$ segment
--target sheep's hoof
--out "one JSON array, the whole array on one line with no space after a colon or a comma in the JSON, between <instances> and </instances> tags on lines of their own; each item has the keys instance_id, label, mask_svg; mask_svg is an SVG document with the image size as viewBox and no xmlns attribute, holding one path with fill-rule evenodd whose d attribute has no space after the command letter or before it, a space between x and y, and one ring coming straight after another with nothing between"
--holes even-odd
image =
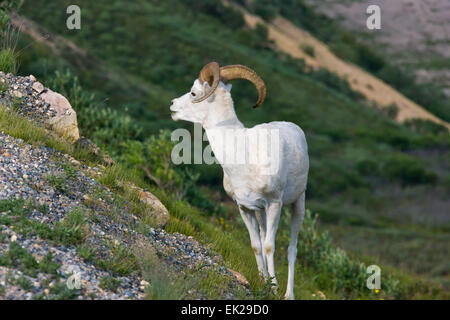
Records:
<instances>
[{"instance_id":1,"label":"sheep's hoof","mask_svg":"<svg viewBox=\"0 0 450 320\"><path fill-rule=\"evenodd\" d=\"M285 294L284 299L285 300L294 300L295 299L293 293L292 295L290 294Z\"/></svg>"}]
</instances>

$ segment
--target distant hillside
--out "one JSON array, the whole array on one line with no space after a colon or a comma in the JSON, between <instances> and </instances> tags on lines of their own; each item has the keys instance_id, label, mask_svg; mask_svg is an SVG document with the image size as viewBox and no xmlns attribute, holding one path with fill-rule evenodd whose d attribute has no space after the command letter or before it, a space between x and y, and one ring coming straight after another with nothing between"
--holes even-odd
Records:
<instances>
[{"instance_id":1,"label":"distant hillside","mask_svg":"<svg viewBox=\"0 0 450 320\"><path fill-rule=\"evenodd\" d=\"M398 1L351 1L341 2L325 0L306 1L320 12L334 19L347 29L355 32L360 39L371 39L367 43L377 47L382 46L384 51L397 63L414 73L419 82L437 84L450 98L450 23L449 19L450 5L448 1L444 0L424 1L420 0ZM378 4L382 10L382 29L378 32L370 32L364 28L366 15L365 10L369 4Z\"/></svg>"},{"instance_id":2,"label":"distant hillside","mask_svg":"<svg viewBox=\"0 0 450 320\"><path fill-rule=\"evenodd\" d=\"M419 119L430 120L446 127L450 130L450 124L437 117L409 99L381 80L373 76L369 73L354 65L342 60L332 53L326 45L316 39L307 32L297 27L286 19L281 17L277 17L267 23L257 16L251 14L241 7L234 5L243 12L247 24L254 28L258 24L262 24L268 28L268 36L270 40L273 40L278 50L282 50L293 57L304 59L306 66L317 69L323 68L335 73L350 84L351 88L360 93L368 100L373 102L378 106L382 108L387 108L393 105L397 106L398 110L395 119L401 122L413 119ZM309 54L306 48L312 50Z\"/></svg>"},{"instance_id":3,"label":"distant hillside","mask_svg":"<svg viewBox=\"0 0 450 320\"><path fill-rule=\"evenodd\" d=\"M262 16L267 20L273 19L278 13L306 30L326 44L340 58L358 65L384 81L410 99L445 121L450 122L450 101L448 97L448 78L449 74L448 51L449 44L448 37L450 25L448 21L448 2L444 0L430 1L413 0L409 1L337 1L323 0L317 1L295 0L263 0L255 2L242 0L237 3L243 4L250 10ZM366 10L369 4L378 4L382 12L382 30L367 30L365 24L367 17Z\"/></svg>"}]
</instances>

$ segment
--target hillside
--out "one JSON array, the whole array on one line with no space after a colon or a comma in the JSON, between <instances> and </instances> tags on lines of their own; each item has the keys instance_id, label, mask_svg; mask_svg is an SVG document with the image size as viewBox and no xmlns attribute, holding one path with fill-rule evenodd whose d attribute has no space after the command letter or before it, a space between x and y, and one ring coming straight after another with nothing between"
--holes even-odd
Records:
<instances>
[{"instance_id":1,"label":"hillside","mask_svg":"<svg viewBox=\"0 0 450 320\"><path fill-rule=\"evenodd\" d=\"M267 84L268 99L260 109L250 109L255 97L254 88L242 81L234 82L232 93L238 116L247 127L272 120L288 120L300 125L307 134L311 163L306 205L310 210L300 242L299 257L301 270L296 281L296 297L304 299L329 298L431 298L448 296L449 278L448 258L450 187L450 138L447 130L431 121L396 121L406 116L403 110L389 107L380 109L370 101L370 95L378 99L385 98L383 87L410 106L418 103L375 78L376 74L335 52L335 48L307 28L309 34L298 29L298 24L281 9L275 19L260 20L251 8L244 14L217 1L112 1L107 7L103 3L82 0L78 3L83 9L82 30L67 30L65 9L71 1L25 1L11 21L27 21L17 43L19 68L10 71L20 75L33 75L48 87L66 97L77 114L79 134L90 139L112 158L115 165L106 164L104 160L91 159L81 152L75 158L86 166L99 169L106 177L96 179L113 193L121 195L125 189L113 181L127 180L155 194L168 210L169 218L163 234L178 233L193 237L203 246L210 247L222 257L226 268L238 271L248 280L254 298L272 297L259 282L247 233L234 205L223 193L221 167L208 165L176 166L170 163L170 131L178 127L193 128L189 124L172 122L169 112L170 100L187 92L205 63L216 59L221 65L241 63L257 71ZM287 277L286 254L289 221L284 213L277 238L276 268L283 287ZM359 263L381 265L387 276L381 297L363 286L366 274ZM218 275L214 274L203 283L203 298L227 297L228 291L215 290L212 284ZM345 78L345 74L373 81L373 90L363 88ZM283 51L273 36L276 30L289 41ZM139 225L137 232L151 238L146 229ZM431 119L429 106L423 103L423 112ZM179 289L175 285L171 297L180 298ZM294 0L293 9L304 8ZM329 69L307 68L316 64ZM313 56L304 42L313 47ZM158 229L151 221L147 226ZM63 154L71 153L67 146Z\"/></svg>"},{"instance_id":2,"label":"hillside","mask_svg":"<svg viewBox=\"0 0 450 320\"><path fill-rule=\"evenodd\" d=\"M262 19L250 13L238 5L233 5L241 11L242 11L247 24L254 29L257 24L264 25L268 31L268 38L274 42L277 50L281 50L295 58L300 58L304 60L307 67L318 69L323 68L337 75L341 78L347 81L352 89L362 94L367 100L375 103L375 105L381 108L388 108L393 105L397 106L398 111L394 119L400 122L404 122L408 120L417 119L429 120L446 127L450 130L450 123L442 120L409 99L381 80L373 76L357 66L342 60L332 53L330 49L323 43L315 38L286 19L279 16L267 23ZM303 48L310 48L314 54L313 56L307 54Z\"/></svg>"},{"instance_id":3,"label":"hillside","mask_svg":"<svg viewBox=\"0 0 450 320\"><path fill-rule=\"evenodd\" d=\"M373 4L380 4L383 9L383 31L373 33L365 32L358 36L362 39L371 39L372 45L377 46L383 46L389 55L393 59L405 69L411 71L420 83L435 83L449 98L450 94L450 44L449 40L450 28L449 18L450 8L447 0L425 1L410 0L412 1L369 2ZM363 30L364 19L360 19L362 14L369 3L368 1L348 1L344 4L336 1L320 0L322 1L308 1L318 11L334 19L339 16L340 24L348 30L357 31Z\"/></svg>"},{"instance_id":4,"label":"hillside","mask_svg":"<svg viewBox=\"0 0 450 320\"><path fill-rule=\"evenodd\" d=\"M0 221L1 234L0 243L0 299L141 299L145 297L164 298L164 290L158 291L155 281L165 281L175 274L184 274L190 282L189 293L182 291L183 298L211 298L212 290L204 285L212 278L221 279L222 285L217 293L220 298L249 297L248 289L235 278L236 273L225 267L222 257L201 245L191 237L176 233L170 234L161 229L167 225L168 211L154 195L125 181L115 180L116 184L123 184L119 192L114 192L107 186L108 170L102 165L88 166L89 161L80 157L81 152L89 156L91 148L81 149L74 153L81 161L62 151L71 146L53 130L47 132L42 121L41 105L45 110L54 111L57 105L42 102L34 77L13 77L0 72L0 82L11 90L1 91L0 102ZM204 276L199 277L193 272L203 269ZM75 279L73 275L77 276L80 283L77 288ZM71 281L74 288L65 286Z\"/></svg>"},{"instance_id":5,"label":"hillside","mask_svg":"<svg viewBox=\"0 0 450 320\"><path fill-rule=\"evenodd\" d=\"M242 0L236 1L248 10L261 16L269 23L279 15L283 16L296 26L305 30L325 44L339 58L359 67L373 75L431 113L447 122L450 122L450 101L448 97L448 35L449 25L447 15L448 9L447 1L422 1L418 0L390 2L380 1L361 1L357 0L341 1L321 0L317 1L301 0L262 0L257 2ZM382 25L380 30L368 30L365 25L367 17L366 10L370 4L379 5L382 12ZM314 50L307 45L301 48L314 55Z\"/></svg>"}]
</instances>

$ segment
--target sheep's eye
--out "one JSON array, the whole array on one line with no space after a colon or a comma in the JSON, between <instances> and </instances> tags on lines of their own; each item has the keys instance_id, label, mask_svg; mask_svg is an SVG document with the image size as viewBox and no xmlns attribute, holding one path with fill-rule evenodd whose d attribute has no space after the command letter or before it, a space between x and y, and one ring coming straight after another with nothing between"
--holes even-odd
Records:
<instances>
[{"instance_id":1,"label":"sheep's eye","mask_svg":"<svg viewBox=\"0 0 450 320\"><path fill-rule=\"evenodd\" d=\"M191 92L191 94L194 98L196 96L195 92Z\"/></svg>"}]
</instances>

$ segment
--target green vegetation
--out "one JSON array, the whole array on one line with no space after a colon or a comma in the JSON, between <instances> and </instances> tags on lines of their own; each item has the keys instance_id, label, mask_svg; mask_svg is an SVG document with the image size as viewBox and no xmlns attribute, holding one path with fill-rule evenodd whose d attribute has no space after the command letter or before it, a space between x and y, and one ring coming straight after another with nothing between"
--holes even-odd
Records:
<instances>
[{"instance_id":1,"label":"green vegetation","mask_svg":"<svg viewBox=\"0 0 450 320\"><path fill-rule=\"evenodd\" d=\"M443 135L448 134L448 129L445 127L434 122L428 120L418 119L414 119L410 120L406 120L405 125L409 127L414 131L424 134Z\"/></svg>"},{"instance_id":2,"label":"green vegetation","mask_svg":"<svg viewBox=\"0 0 450 320\"><path fill-rule=\"evenodd\" d=\"M450 239L449 235L443 230L427 230L427 228L412 227L408 228L402 227L398 228L391 225L385 221L379 221L379 226L369 227L365 226L343 225L327 225L327 229L333 236L333 244L345 247L350 251L359 256L365 257L365 261L372 261L376 259L381 263L387 265L397 265L401 267L408 266L408 269L416 273L422 274L433 279L433 286L444 288L448 287L448 266L442 260L448 253L447 243ZM405 281L413 286L413 281L417 282L417 285L426 288L424 281L416 278ZM396 276L400 281L401 286L405 285L402 275L397 274ZM413 289L411 291L417 293L416 297L421 296L420 291ZM417 252L413 255L409 253ZM424 290L422 294L427 293Z\"/></svg>"},{"instance_id":3,"label":"green vegetation","mask_svg":"<svg viewBox=\"0 0 450 320\"><path fill-rule=\"evenodd\" d=\"M427 172L421 163L410 157L403 155L397 155L388 159L384 165L383 172L389 177L400 180L403 185L411 184L415 184L434 183L437 179L437 175L431 172Z\"/></svg>"},{"instance_id":4,"label":"green vegetation","mask_svg":"<svg viewBox=\"0 0 450 320\"><path fill-rule=\"evenodd\" d=\"M8 251L0 257L0 265L8 267L8 266L13 267L18 267L25 274L31 275L35 275L38 264L32 255L30 254L16 243L12 242Z\"/></svg>"},{"instance_id":5,"label":"green vegetation","mask_svg":"<svg viewBox=\"0 0 450 320\"><path fill-rule=\"evenodd\" d=\"M26 118L25 118L16 112L16 108L9 109L0 103L0 126L3 132L16 138L24 140L24 142L37 146L41 146L45 145L63 153L70 154L75 158L89 162L98 161L99 157L86 148L84 148L78 144L72 144L47 130Z\"/></svg>"},{"instance_id":6,"label":"green vegetation","mask_svg":"<svg viewBox=\"0 0 450 320\"><path fill-rule=\"evenodd\" d=\"M4 72L16 74L18 66L17 65L17 57L15 53L12 49L1 49L0 52L0 70L4 71Z\"/></svg>"},{"instance_id":7,"label":"green vegetation","mask_svg":"<svg viewBox=\"0 0 450 320\"><path fill-rule=\"evenodd\" d=\"M246 293L239 290L233 287L231 277L222 275L218 270L204 269L200 266L194 269L184 270L181 272L176 272L167 267L166 263L161 260L157 255L154 248L145 246L136 250L141 266L144 278L150 283L146 287L146 297L153 300L166 299L174 300L181 299L185 299L197 295L211 299L223 299L225 295L226 290L232 291L236 299L246 299Z\"/></svg>"},{"instance_id":8,"label":"green vegetation","mask_svg":"<svg viewBox=\"0 0 450 320\"><path fill-rule=\"evenodd\" d=\"M87 228L85 215L81 209L75 208L70 211L63 220L54 224L53 228L46 224L29 219L28 217L33 208L37 208L34 204L26 202L22 200L0 200L0 212L9 211L10 213L1 217L0 218L0 223L9 226L14 226L15 230L23 234L35 234L44 239L47 239L67 246L80 244L87 235ZM48 265L46 260L43 260L49 271L53 266Z\"/></svg>"},{"instance_id":9,"label":"green vegetation","mask_svg":"<svg viewBox=\"0 0 450 320\"><path fill-rule=\"evenodd\" d=\"M106 276L102 278L100 282L100 287L104 289L110 290L116 292L121 283L121 281L120 280L110 276Z\"/></svg>"},{"instance_id":10,"label":"green vegetation","mask_svg":"<svg viewBox=\"0 0 450 320\"><path fill-rule=\"evenodd\" d=\"M65 185L66 182L65 177L62 175L56 176L58 175L50 175L46 178L50 185L51 185L57 190L63 193L68 193L69 190L66 184Z\"/></svg>"},{"instance_id":11,"label":"green vegetation","mask_svg":"<svg viewBox=\"0 0 450 320\"><path fill-rule=\"evenodd\" d=\"M53 257L50 253L46 256L38 263L32 254L28 253L28 251L15 242L11 242L10 246L8 251L0 256L0 264L1 266L17 268L25 274L31 276L35 276L39 272L44 272L52 274L57 275L56 271L60 265L53 261Z\"/></svg>"},{"instance_id":12,"label":"green vegetation","mask_svg":"<svg viewBox=\"0 0 450 320\"><path fill-rule=\"evenodd\" d=\"M134 271L138 270L138 267L135 255L126 247L122 245L114 246L116 245L111 245L109 249L110 249L110 253L108 258L104 260L97 260L97 264L101 267L106 270L111 270L115 274L123 276L129 275Z\"/></svg>"},{"instance_id":13,"label":"green vegetation","mask_svg":"<svg viewBox=\"0 0 450 320\"><path fill-rule=\"evenodd\" d=\"M54 295L54 300L69 300L76 299L78 296L78 290L74 289L69 289L66 283L64 282L57 282L54 286L50 288L50 294ZM35 299L43 298L38 296L39 297L32 297Z\"/></svg>"},{"instance_id":14,"label":"green vegetation","mask_svg":"<svg viewBox=\"0 0 450 320\"><path fill-rule=\"evenodd\" d=\"M121 144L121 154L120 161L131 168L141 168L137 173L141 175L142 180L147 179L161 189L174 194L176 199L184 199L189 201L189 203L212 213L224 214L223 207L210 200L196 185L201 175L187 165L180 165L176 166L171 163L171 152L175 144L171 142L170 131L166 130L161 130L158 135L151 136L142 143L138 141L130 141Z\"/></svg>"},{"instance_id":15,"label":"green vegetation","mask_svg":"<svg viewBox=\"0 0 450 320\"><path fill-rule=\"evenodd\" d=\"M389 274L385 275L381 294L369 291L364 286L365 272L364 265L350 257L343 251L332 246L329 236L317 230L317 220L308 212L301 237L299 250L303 268L301 275L302 287L298 289L302 294L301 298L312 298L312 292L323 291L327 297L345 296L355 298L373 298L377 297L390 298L406 298L418 292L426 292L430 285L426 282L420 285L416 284L413 292L409 286L405 288ZM261 298L269 298L270 294L267 288L259 282L253 257L242 223L237 223L231 232L223 233L222 226L213 224L198 210L172 198L168 195L160 194L161 199L165 202L172 214L167 228L169 232L182 232L196 237L206 244L212 244L214 249L224 256L226 263L244 273L252 285L253 291ZM147 292L149 298L180 298L182 294L194 288L207 297L212 298L220 298L224 286L216 286L219 275L214 272L203 273L202 277L194 276L200 274L194 270L180 277L169 274L149 248L133 253L118 245L111 245L111 259L92 261L115 273L126 275L133 270L142 270L144 277L150 280L151 286ZM34 224L34 229L29 228L22 217L34 207L21 201L2 200L0 204L0 211L9 213L2 219L1 224L10 225L9 216L21 217L14 225L15 230L23 234L30 234L31 229L44 239L55 239L59 244L61 231L52 236L50 232L44 232ZM37 267L31 256L21 248L12 247L17 252L1 257L4 261L10 256L19 256L18 260L25 266L23 270ZM286 259L286 250L288 239L286 214L284 214L281 224L281 231L277 240L282 258ZM81 225L79 214L76 210L64 219L69 235L73 227ZM50 263L52 257L47 257L40 262L40 270L55 273L58 266ZM92 258L92 252L84 246L84 250L79 250L81 255L89 260ZM104 278L102 285L106 287L116 287L117 283ZM63 289L57 296L72 297L76 294ZM281 266L280 279L284 282L287 276L286 269ZM440 290L434 287L433 296L440 297ZM71 241L70 245L80 243ZM243 292L239 297L245 297ZM57 226L53 230L59 230ZM170 279L168 285L166 279ZM136 269L137 264L141 267Z\"/></svg>"},{"instance_id":16,"label":"green vegetation","mask_svg":"<svg viewBox=\"0 0 450 320\"><path fill-rule=\"evenodd\" d=\"M315 55L315 50L313 46L304 44L305 45L301 45L301 49L308 55L312 57L316 56Z\"/></svg>"},{"instance_id":17,"label":"green vegetation","mask_svg":"<svg viewBox=\"0 0 450 320\"><path fill-rule=\"evenodd\" d=\"M410 71L400 68L382 56L382 53L376 51L356 38L351 32L343 30L336 22L324 15L316 12L302 0L272 0L256 1L234 0L238 3L245 6L251 11L262 16L265 20L270 20L274 17L279 14L290 20L294 23L310 32L315 36L327 44L334 53L345 60L355 63L388 83L405 95L411 99L446 121L450 121L450 102L439 87L433 84L419 84L415 82L415 76ZM432 67L446 66L449 62L437 61Z\"/></svg>"},{"instance_id":18,"label":"green vegetation","mask_svg":"<svg viewBox=\"0 0 450 320\"><path fill-rule=\"evenodd\" d=\"M395 298L407 299L416 297L429 298L439 298L445 297L447 293L440 286L421 278L391 268L383 273L382 292L369 291L365 286L366 272L366 266L380 263L372 258L366 263L333 246L328 233L319 231L316 218L309 211L304 222L304 226L300 234L299 249L300 271L297 276L295 291L298 299L313 299L312 295L320 290L329 298L336 298L340 297L369 299L380 298L390 299ZM260 281L257 274L256 265L245 228L242 222L233 222L233 227L225 233L220 225L211 224L209 219L193 208L162 195L158 195L172 214L167 228L168 232L178 232L193 236L205 243L212 244L214 250L220 253L232 269L238 270L244 274L250 283L253 292L261 298L270 298L270 292ZM287 277L287 248L289 241L289 223L288 214L284 212L280 224L280 230L277 236L277 276L282 286L280 291L284 290ZM431 289L432 295L428 295Z\"/></svg>"},{"instance_id":19,"label":"green vegetation","mask_svg":"<svg viewBox=\"0 0 450 320\"><path fill-rule=\"evenodd\" d=\"M18 278L16 282L20 287L26 291L31 289L32 285L31 281L28 279L22 276Z\"/></svg>"},{"instance_id":20,"label":"green vegetation","mask_svg":"<svg viewBox=\"0 0 450 320\"><path fill-rule=\"evenodd\" d=\"M18 58L18 54L16 50L16 46L17 44L19 31L12 27L9 23L9 17L7 13L11 10L17 10L20 5L17 1L7 1L5 0L0 2L0 70L7 73L11 73L15 74L17 72L19 65Z\"/></svg>"}]
</instances>

